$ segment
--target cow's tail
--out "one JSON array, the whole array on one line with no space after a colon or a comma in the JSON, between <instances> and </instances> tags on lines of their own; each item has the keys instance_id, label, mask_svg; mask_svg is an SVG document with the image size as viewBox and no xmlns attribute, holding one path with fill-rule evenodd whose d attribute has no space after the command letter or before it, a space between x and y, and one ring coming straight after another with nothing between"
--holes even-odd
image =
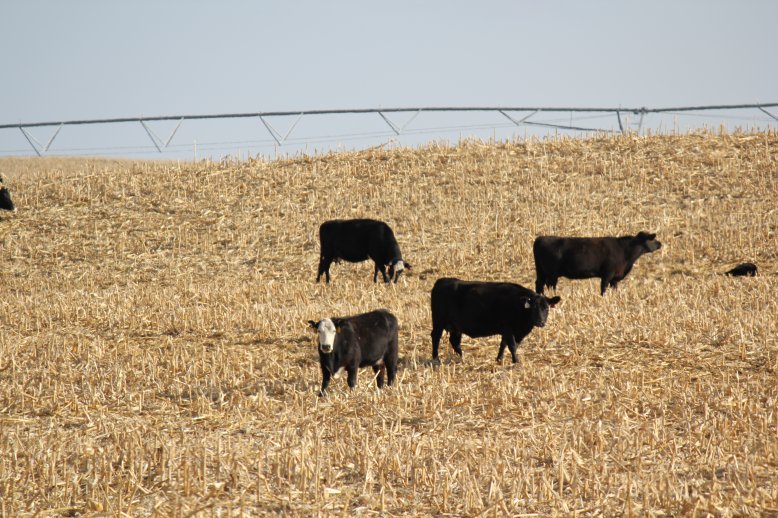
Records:
<instances>
[{"instance_id":1,"label":"cow's tail","mask_svg":"<svg viewBox=\"0 0 778 518\"><path fill-rule=\"evenodd\" d=\"M546 277L543 268L543 261L542 257L543 249L542 237L539 237L534 240L533 247L533 255L535 264L536 276L535 289L536 293L541 294L543 293L546 283Z\"/></svg>"}]
</instances>

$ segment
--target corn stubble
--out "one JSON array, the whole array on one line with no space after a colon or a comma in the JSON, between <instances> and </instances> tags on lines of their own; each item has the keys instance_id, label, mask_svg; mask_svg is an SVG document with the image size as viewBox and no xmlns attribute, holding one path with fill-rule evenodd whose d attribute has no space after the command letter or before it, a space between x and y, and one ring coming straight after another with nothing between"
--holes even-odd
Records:
<instances>
[{"instance_id":1,"label":"corn stubble","mask_svg":"<svg viewBox=\"0 0 778 518\"><path fill-rule=\"evenodd\" d=\"M434 144L422 149L373 150L265 161L182 164L71 159L2 159L0 165L20 212L0 217L2 295L0 302L0 514L4 516L101 514L138 516L331 515L760 515L778 513L778 305L775 298L778 263L778 134L701 132L696 134ZM520 364L495 363L499 339L463 339L464 362L454 356L444 335L441 366L430 366L429 290L438 276L514 281L533 287L532 239L539 234L616 235L655 231L665 247L641 259L621 287L600 298L596 281L559 281L562 303L551 312L546 328L534 330L520 346ZM396 386L378 392L369 368L360 371L356 390L335 379L326 398L315 397L321 379L309 320L379 308L388 307L400 320L401 367ZM372 264L334 264L332 285L314 284L318 254L318 225L327 218L376 217L390 223L413 270L394 287L371 283ZM735 280L719 274L744 259L758 263L761 276Z\"/></svg>"}]
</instances>

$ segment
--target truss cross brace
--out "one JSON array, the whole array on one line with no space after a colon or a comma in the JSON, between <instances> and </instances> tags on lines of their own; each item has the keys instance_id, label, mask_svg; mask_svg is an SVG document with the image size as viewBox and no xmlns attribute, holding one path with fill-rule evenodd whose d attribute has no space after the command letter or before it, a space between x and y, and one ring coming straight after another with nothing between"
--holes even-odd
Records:
<instances>
[{"instance_id":1,"label":"truss cross brace","mask_svg":"<svg viewBox=\"0 0 778 518\"><path fill-rule=\"evenodd\" d=\"M305 113L300 112L297 117L297 118L287 131L286 134L282 136L262 115L259 116L260 120L266 128L270 134L279 146L283 145L283 144L290 135Z\"/></svg>"},{"instance_id":2,"label":"truss cross brace","mask_svg":"<svg viewBox=\"0 0 778 518\"><path fill-rule=\"evenodd\" d=\"M761 107L759 107L759 111L760 110L769 116L777 121L778 121L778 117L777 117L765 109Z\"/></svg>"},{"instance_id":3,"label":"truss cross brace","mask_svg":"<svg viewBox=\"0 0 778 518\"><path fill-rule=\"evenodd\" d=\"M140 120L141 124L146 131L149 137L156 148L161 154L162 150L162 147L167 148L172 140L174 136L182 124L184 119L180 117L178 124L173 130L168 139L163 143L163 140L146 124L144 120Z\"/></svg>"},{"instance_id":4,"label":"truss cross brace","mask_svg":"<svg viewBox=\"0 0 778 518\"><path fill-rule=\"evenodd\" d=\"M38 141L32 134L28 133L22 125L19 126L20 131L22 132L28 142L39 157L42 156L42 152L48 151L51 145L62 128L64 124L60 123L54 133L48 141L45 146Z\"/></svg>"},{"instance_id":5,"label":"truss cross brace","mask_svg":"<svg viewBox=\"0 0 778 518\"><path fill-rule=\"evenodd\" d=\"M644 117L646 113L645 109L644 109L640 111L640 116L638 124L638 128L637 132L639 136L640 132L641 134Z\"/></svg>"},{"instance_id":6,"label":"truss cross brace","mask_svg":"<svg viewBox=\"0 0 778 518\"><path fill-rule=\"evenodd\" d=\"M387 117L383 112L379 111L377 112L390 127L396 135L400 135L405 129L419 114L422 110L417 110L402 126L398 126Z\"/></svg>"},{"instance_id":7,"label":"truss cross brace","mask_svg":"<svg viewBox=\"0 0 778 518\"><path fill-rule=\"evenodd\" d=\"M522 118L518 120L515 119L506 113L502 110L499 110L499 114L500 113L517 126L519 126L526 121L531 117L536 114L539 110L532 111L531 113Z\"/></svg>"},{"instance_id":8,"label":"truss cross brace","mask_svg":"<svg viewBox=\"0 0 778 518\"><path fill-rule=\"evenodd\" d=\"M620 111L615 111L617 118L620 130L622 134L625 133L625 132L620 115Z\"/></svg>"}]
</instances>

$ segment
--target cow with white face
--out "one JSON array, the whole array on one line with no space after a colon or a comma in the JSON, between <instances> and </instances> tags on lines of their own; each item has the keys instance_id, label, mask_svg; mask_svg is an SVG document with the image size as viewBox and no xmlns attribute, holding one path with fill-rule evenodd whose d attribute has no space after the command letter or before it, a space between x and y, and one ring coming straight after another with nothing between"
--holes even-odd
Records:
<instances>
[{"instance_id":1,"label":"cow with white face","mask_svg":"<svg viewBox=\"0 0 778 518\"><path fill-rule=\"evenodd\" d=\"M331 318L325 318L318 322L316 326L319 337L319 350L325 354L331 354L334 349L334 342L337 330ZM309 321L309 323L313 323L313 321Z\"/></svg>"},{"instance_id":2,"label":"cow with white face","mask_svg":"<svg viewBox=\"0 0 778 518\"><path fill-rule=\"evenodd\" d=\"M404 270L411 270L411 265L404 261L398 244L392 229L385 222L371 219L352 219L350 220L332 220L324 222L320 227L319 232L321 252L316 282L324 275L327 283L330 283L330 267L333 262L338 262L342 260L355 263L370 259L374 260L374 274L373 279L375 283L380 272L385 283L396 282Z\"/></svg>"},{"instance_id":3,"label":"cow with white face","mask_svg":"<svg viewBox=\"0 0 778 518\"><path fill-rule=\"evenodd\" d=\"M325 318L319 321L308 320L309 326L318 331L318 348L322 379L322 385L318 395L324 395L332 377L345 368L348 386L353 389L356 385L358 368L371 366L376 376L377 388L382 388L384 384L384 373L388 378L388 385L392 385L395 379L399 355L397 319L388 310L377 310L349 317Z\"/></svg>"}]
</instances>

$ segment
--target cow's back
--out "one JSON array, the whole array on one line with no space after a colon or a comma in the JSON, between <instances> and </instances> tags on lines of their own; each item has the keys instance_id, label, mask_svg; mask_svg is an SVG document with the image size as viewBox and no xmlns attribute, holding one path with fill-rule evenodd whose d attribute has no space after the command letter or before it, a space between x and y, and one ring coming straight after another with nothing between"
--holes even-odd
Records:
<instances>
[{"instance_id":1,"label":"cow's back","mask_svg":"<svg viewBox=\"0 0 778 518\"><path fill-rule=\"evenodd\" d=\"M530 290L512 283L465 281L453 278L442 278L437 281L433 287L431 299L433 327L449 330L455 329L472 337L488 336L498 333L511 326L515 318L516 308L520 306L519 299L534 293Z\"/></svg>"},{"instance_id":2,"label":"cow's back","mask_svg":"<svg viewBox=\"0 0 778 518\"><path fill-rule=\"evenodd\" d=\"M367 246L369 256L378 262L384 264L388 264L402 259L400 249L392 229L387 223L375 220L363 220L363 228L367 229L363 237L364 242Z\"/></svg>"},{"instance_id":3,"label":"cow's back","mask_svg":"<svg viewBox=\"0 0 778 518\"><path fill-rule=\"evenodd\" d=\"M325 222L320 226L319 233L322 255L352 262L360 262L368 259L368 252L370 232L376 222L372 220L331 220Z\"/></svg>"},{"instance_id":4,"label":"cow's back","mask_svg":"<svg viewBox=\"0 0 778 518\"><path fill-rule=\"evenodd\" d=\"M623 255L617 245L615 238L601 237L569 237L543 236L536 239L533 247L536 263L536 267L552 275L564 276L570 278L586 278L599 275L603 262L616 255Z\"/></svg>"},{"instance_id":5,"label":"cow's back","mask_svg":"<svg viewBox=\"0 0 778 518\"><path fill-rule=\"evenodd\" d=\"M361 352L361 366L372 365L387 354L392 348L397 349L398 322L395 316L387 310L380 309L347 318L350 334L356 342Z\"/></svg>"},{"instance_id":6,"label":"cow's back","mask_svg":"<svg viewBox=\"0 0 778 518\"><path fill-rule=\"evenodd\" d=\"M346 318L351 324L361 330L375 331L377 332L396 331L398 323L396 318L392 313L385 309L380 309Z\"/></svg>"}]
</instances>

